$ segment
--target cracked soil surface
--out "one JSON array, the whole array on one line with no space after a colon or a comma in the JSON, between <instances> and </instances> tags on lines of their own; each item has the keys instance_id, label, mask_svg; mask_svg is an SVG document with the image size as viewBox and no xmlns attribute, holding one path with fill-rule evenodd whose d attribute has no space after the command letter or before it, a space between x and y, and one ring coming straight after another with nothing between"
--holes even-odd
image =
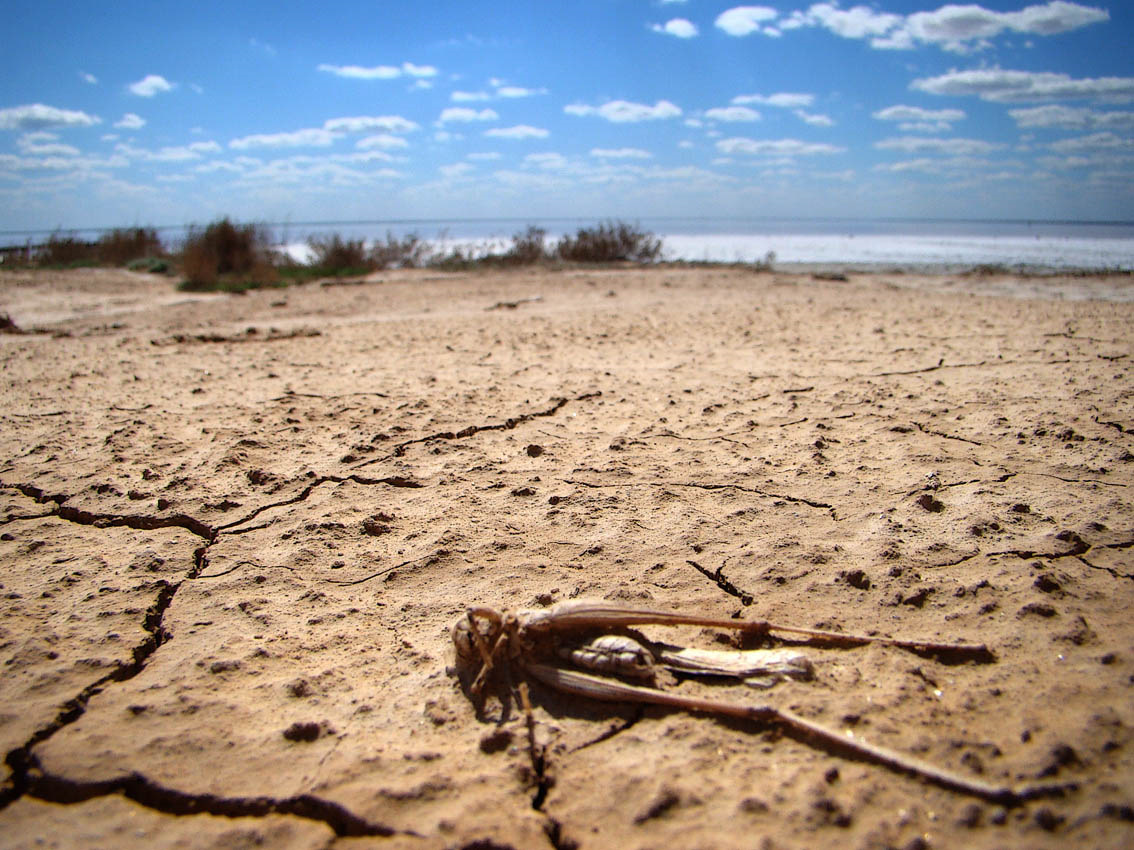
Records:
<instances>
[{"instance_id":1,"label":"cracked soil surface","mask_svg":"<svg viewBox=\"0 0 1134 850\"><path fill-rule=\"evenodd\" d=\"M1134 311L1128 278L1036 281L859 275L844 283L734 269L655 268L456 274L389 272L360 283L212 296L177 295L168 281L120 271L0 272L0 306L25 333L0 335L3 393L0 468L0 847L862 847L1125 847L1134 839ZM521 709L492 695L478 712L454 674L449 628L470 605L534 609L574 597L860 633L987 644L991 658L959 663L881 645L807 649L817 674L764 691L689 678L676 691L781 707L837 730L995 784L1054 783L1064 793L1008 807L963 795L753 723L578 699L533 684L535 751ZM725 640L710 630L643 629L709 648Z\"/></svg>"}]
</instances>

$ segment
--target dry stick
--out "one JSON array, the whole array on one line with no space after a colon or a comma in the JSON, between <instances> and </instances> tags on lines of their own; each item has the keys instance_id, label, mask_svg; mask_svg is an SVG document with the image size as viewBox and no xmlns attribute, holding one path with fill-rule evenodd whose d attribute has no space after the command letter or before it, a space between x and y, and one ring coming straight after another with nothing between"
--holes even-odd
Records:
<instances>
[{"instance_id":1,"label":"dry stick","mask_svg":"<svg viewBox=\"0 0 1134 850\"><path fill-rule=\"evenodd\" d=\"M948 652L986 656L991 653L984 644L955 644L849 634L824 630L785 626L764 621L756 621L710 618L650 609L638 609L606 602L584 602L580 604L560 604L544 611L532 612L524 624L525 628L552 631L591 628L624 627L638 625L689 625L734 630L762 634L772 631L801 635L830 643L875 643L926 652Z\"/></svg>"},{"instance_id":2,"label":"dry stick","mask_svg":"<svg viewBox=\"0 0 1134 850\"><path fill-rule=\"evenodd\" d=\"M1007 806L1016 805L1032 798L1059 794L1074 788L1075 784L1026 786L1019 789L991 784L943 769L916 758L846 736L786 710L764 705L746 706L696 697L678 695L530 662L524 668L545 685L563 692L605 701L645 703L757 721L774 722L796 733L815 740L831 748L849 752L858 757L903 773L912 774L941 787Z\"/></svg>"}]
</instances>

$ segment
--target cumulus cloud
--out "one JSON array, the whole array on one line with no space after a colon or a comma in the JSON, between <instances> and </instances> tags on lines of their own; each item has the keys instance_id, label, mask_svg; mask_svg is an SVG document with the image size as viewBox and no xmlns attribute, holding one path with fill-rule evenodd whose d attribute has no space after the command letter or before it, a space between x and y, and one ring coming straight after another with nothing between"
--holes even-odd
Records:
<instances>
[{"instance_id":1,"label":"cumulus cloud","mask_svg":"<svg viewBox=\"0 0 1134 850\"><path fill-rule=\"evenodd\" d=\"M726 122L750 122L760 120L761 116L759 112L748 107L742 106L733 106L724 108L712 108L705 111L705 117L711 120Z\"/></svg>"},{"instance_id":2,"label":"cumulus cloud","mask_svg":"<svg viewBox=\"0 0 1134 850\"><path fill-rule=\"evenodd\" d=\"M132 159L137 159L155 162L183 162L201 159L203 154L220 152L223 148L214 141L205 141L183 146L173 146L165 147L155 151L137 147L120 142L115 148L117 152Z\"/></svg>"},{"instance_id":3,"label":"cumulus cloud","mask_svg":"<svg viewBox=\"0 0 1134 850\"><path fill-rule=\"evenodd\" d=\"M438 171L446 178L456 178L462 176L470 171L474 170L473 166L466 162L461 162L439 167Z\"/></svg>"},{"instance_id":4,"label":"cumulus cloud","mask_svg":"<svg viewBox=\"0 0 1134 850\"><path fill-rule=\"evenodd\" d=\"M761 25L765 22L775 20L778 16L778 12L774 9L763 6L739 6L724 11L715 20L715 26L729 35L736 37L742 37L761 30Z\"/></svg>"},{"instance_id":5,"label":"cumulus cloud","mask_svg":"<svg viewBox=\"0 0 1134 850\"><path fill-rule=\"evenodd\" d=\"M382 79L394 79L404 76L419 78L429 78L437 75L438 71L434 66L420 66L410 62L403 62L400 66L388 65L369 66L349 65L335 65L324 63L317 66L317 70L335 75L344 78L365 80Z\"/></svg>"},{"instance_id":6,"label":"cumulus cloud","mask_svg":"<svg viewBox=\"0 0 1134 850\"><path fill-rule=\"evenodd\" d=\"M625 147L616 149L607 149L595 148L591 149L590 154L592 156L605 159L647 159L652 158L652 154L642 149Z\"/></svg>"},{"instance_id":7,"label":"cumulus cloud","mask_svg":"<svg viewBox=\"0 0 1134 850\"><path fill-rule=\"evenodd\" d=\"M520 98L538 95L547 94L546 88L532 88L510 85L499 85L496 89L496 96L504 98Z\"/></svg>"},{"instance_id":8,"label":"cumulus cloud","mask_svg":"<svg viewBox=\"0 0 1134 850\"><path fill-rule=\"evenodd\" d=\"M1073 78L1064 73L1020 71L992 68L966 71L952 71L936 77L915 80L910 87L932 94L956 96L975 95L986 101L1001 102L1020 102L1062 99L1095 99L1128 100L1134 99L1134 77Z\"/></svg>"},{"instance_id":9,"label":"cumulus cloud","mask_svg":"<svg viewBox=\"0 0 1134 850\"><path fill-rule=\"evenodd\" d=\"M135 95L148 98L160 93L171 91L175 86L160 75L151 74L138 81L129 85L128 90Z\"/></svg>"},{"instance_id":10,"label":"cumulus cloud","mask_svg":"<svg viewBox=\"0 0 1134 850\"><path fill-rule=\"evenodd\" d=\"M746 154L760 156L772 156L791 157L805 155L825 155L845 152L846 148L820 143L811 143L793 139L767 140L756 140L740 137L719 140L715 146L723 154Z\"/></svg>"},{"instance_id":11,"label":"cumulus cloud","mask_svg":"<svg viewBox=\"0 0 1134 850\"><path fill-rule=\"evenodd\" d=\"M1134 150L1134 139L1119 136L1111 132L1103 132L1087 136L1064 140L1051 144L1051 149L1060 152L1094 149L1127 150Z\"/></svg>"},{"instance_id":12,"label":"cumulus cloud","mask_svg":"<svg viewBox=\"0 0 1134 850\"><path fill-rule=\"evenodd\" d=\"M1016 122L1019 127L1034 127L1070 129L1134 127L1134 112L1126 111L1098 111L1087 108L1078 108L1059 105L1048 105L1039 107L1008 110L1009 114Z\"/></svg>"},{"instance_id":13,"label":"cumulus cloud","mask_svg":"<svg viewBox=\"0 0 1134 850\"><path fill-rule=\"evenodd\" d=\"M86 72L79 72L80 78L85 82L92 85L98 85L98 78L94 75L90 73Z\"/></svg>"},{"instance_id":14,"label":"cumulus cloud","mask_svg":"<svg viewBox=\"0 0 1134 850\"><path fill-rule=\"evenodd\" d=\"M77 110L68 110L38 103L8 108L0 109L0 130L36 130L60 128L89 127L101 122L99 118Z\"/></svg>"},{"instance_id":15,"label":"cumulus cloud","mask_svg":"<svg viewBox=\"0 0 1134 850\"><path fill-rule=\"evenodd\" d=\"M930 110L922 108L903 105L896 105L871 113L876 120L901 122L898 127L904 132L914 132L935 133L951 131L953 123L964 119L966 115L963 111L954 109Z\"/></svg>"},{"instance_id":16,"label":"cumulus cloud","mask_svg":"<svg viewBox=\"0 0 1134 850\"><path fill-rule=\"evenodd\" d=\"M659 100L652 106L620 100L614 100L597 107L580 104L570 104L564 107L564 112L577 116L595 116L603 118L614 123L630 123L679 117L682 113L681 109L669 101Z\"/></svg>"},{"instance_id":17,"label":"cumulus cloud","mask_svg":"<svg viewBox=\"0 0 1134 850\"><path fill-rule=\"evenodd\" d=\"M133 130L139 129L146 125L146 120L134 113L125 113L121 119L112 126L122 129Z\"/></svg>"},{"instance_id":18,"label":"cumulus cloud","mask_svg":"<svg viewBox=\"0 0 1134 850\"><path fill-rule=\"evenodd\" d=\"M499 115L492 109L475 110L470 108L456 107L443 109L438 122L442 124L449 122L466 122L498 120Z\"/></svg>"},{"instance_id":19,"label":"cumulus cloud","mask_svg":"<svg viewBox=\"0 0 1134 850\"><path fill-rule=\"evenodd\" d=\"M812 106L815 97L811 94L799 93L776 93L768 96L756 94L739 95L732 98L730 103L739 105L752 104L757 104L782 108L799 108Z\"/></svg>"},{"instance_id":20,"label":"cumulus cloud","mask_svg":"<svg viewBox=\"0 0 1134 850\"><path fill-rule=\"evenodd\" d=\"M456 90L450 93L450 99L454 102L474 102L491 100L497 98L515 99L546 94L547 88L534 88L507 84L499 78L494 78L489 81L494 91L488 92L483 90L471 91Z\"/></svg>"},{"instance_id":21,"label":"cumulus cloud","mask_svg":"<svg viewBox=\"0 0 1134 850\"><path fill-rule=\"evenodd\" d=\"M956 156L943 158L920 158L877 165L874 171L897 173L917 172L933 175L960 172L968 174L981 169L998 168L1022 168L1022 163L1010 161L996 161L970 156ZM982 179L987 179L987 175L982 175Z\"/></svg>"},{"instance_id":22,"label":"cumulus cloud","mask_svg":"<svg viewBox=\"0 0 1134 850\"><path fill-rule=\"evenodd\" d=\"M526 155L523 164L540 168L546 170L564 170L569 164L567 158L561 154L556 152L547 152Z\"/></svg>"},{"instance_id":23,"label":"cumulus cloud","mask_svg":"<svg viewBox=\"0 0 1134 850\"><path fill-rule=\"evenodd\" d=\"M235 139L229 142L229 148L241 150L255 148L310 147L325 147L333 144L337 137L335 133L323 128L308 128L295 131L270 134L255 134Z\"/></svg>"},{"instance_id":24,"label":"cumulus cloud","mask_svg":"<svg viewBox=\"0 0 1134 850\"><path fill-rule=\"evenodd\" d=\"M393 133L407 133L419 129L420 125L403 117L395 115L367 116L345 117L330 119L324 122L323 129L331 133L358 133L378 130Z\"/></svg>"},{"instance_id":25,"label":"cumulus cloud","mask_svg":"<svg viewBox=\"0 0 1134 850\"><path fill-rule=\"evenodd\" d=\"M865 5L844 9L836 2L813 3L807 10L797 11L777 24L779 29L788 30L810 27L821 27L840 37L851 39L870 39L871 46L880 49L911 49L919 43L935 45L954 52L964 52L989 46L989 40L1007 31L1033 35L1053 35L1108 20L1110 15L1106 10L1063 0L1052 0L1046 3L1028 6L1018 11L999 12L974 4L948 4L931 11L916 12L907 16L878 11Z\"/></svg>"},{"instance_id":26,"label":"cumulus cloud","mask_svg":"<svg viewBox=\"0 0 1134 850\"><path fill-rule=\"evenodd\" d=\"M883 150L896 150L907 153L923 152L957 156L986 153L1003 148L1004 145L987 142L982 140L963 138L901 137L896 137L875 142L874 147Z\"/></svg>"},{"instance_id":27,"label":"cumulus cloud","mask_svg":"<svg viewBox=\"0 0 1134 850\"><path fill-rule=\"evenodd\" d=\"M801 109L798 109L793 112L799 119L811 126L822 127L829 127L834 126L835 121L825 114L818 114L808 113Z\"/></svg>"},{"instance_id":28,"label":"cumulus cloud","mask_svg":"<svg viewBox=\"0 0 1134 850\"><path fill-rule=\"evenodd\" d=\"M45 132L32 132L24 135L17 139L17 146L22 154L33 156L76 156L80 154L79 149L73 146L59 143L57 134Z\"/></svg>"},{"instance_id":29,"label":"cumulus cloud","mask_svg":"<svg viewBox=\"0 0 1134 850\"><path fill-rule=\"evenodd\" d=\"M355 147L361 150L367 150L377 148L385 149L402 148L407 148L409 143L402 137L387 133L383 133L365 137L356 142Z\"/></svg>"},{"instance_id":30,"label":"cumulus cloud","mask_svg":"<svg viewBox=\"0 0 1134 850\"><path fill-rule=\"evenodd\" d=\"M455 102L474 102L490 100L492 96L488 93L483 91L469 92L457 90L450 93L450 99Z\"/></svg>"},{"instance_id":31,"label":"cumulus cloud","mask_svg":"<svg viewBox=\"0 0 1134 850\"><path fill-rule=\"evenodd\" d=\"M883 36L900 25L904 19L899 15L878 12L866 6L856 6L847 10L839 8L838 3L815 3L804 13L795 13L800 24L806 26L820 26L841 37L851 39L860 39L870 36Z\"/></svg>"},{"instance_id":32,"label":"cumulus cloud","mask_svg":"<svg viewBox=\"0 0 1134 850\"><path fill-rule=\"evenodd\" d=\"M655 24L650 28L655 32L669 35L683 39L689 39L697 36L699 31L697 27L687 19L681 18L675 18L668 21L664 24Z\"/></svg>"},{"instance_id":33,"label":"cumulus cloud","mask_svg":"<svg viewBox=\"0 0 1134 850\"><path fill-rule=\"evenodd\" d=\"M516 126L505 128L495 128L485 131L484 135L490 137L502 138L518 140L533 138L545 138L550 135L548 130L527 125L516 125Z\"/></svg>"}]
</instances>

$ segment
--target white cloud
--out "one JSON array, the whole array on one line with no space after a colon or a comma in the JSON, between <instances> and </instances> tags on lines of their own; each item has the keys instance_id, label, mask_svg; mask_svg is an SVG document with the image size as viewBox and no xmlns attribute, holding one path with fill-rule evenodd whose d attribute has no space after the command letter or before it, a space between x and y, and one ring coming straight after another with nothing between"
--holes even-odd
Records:
<instances>
[{"instance_id":1,"label":"white cloud","mask_svg":"<svg viewBox=\"0 0 1134 850\"><path fill-rule=\"evenodd\" d=\"M1028 7L1018 12L1005 14L1011 29L1021 32L1043 35L1053 35L1108 20L1110 15L1106 10L1093 7L1088 7L1072 2L1050 2L1042 6L1038 5Z\"/></svg>"},{"instance_id":2,"label":"white cloud","mask_svg":"<svg viewBox=\"0 0 1134 850\"><path fill-rule=\"evenodd\" d=\"M438 171L444 176L448 178L456 178L474 170L473 166L465 162L461 162L439 167Z\"/></svg>"},{"instance_id":3,"label":"white cloud","mask_svg":"<svg viewBox=\"0 0 1134 850\"><path fill-rule=\"evenodd\" d=\"M485 131L484 135L490 137L513 139L545 138L550 135L548 130L527 125L518 125L508 128L496 128Z\"/></svg>"},{"instance_id":4,"label":"white cloud","mask_svg":"<svg viewBox=\"0 0 1134 850\"><path fill-rule=\"evenodd\" d=\"M23 154L31 156L76 156L80 155L80 150L73 146L59 143L57 134L43 132L33 132L24 135L17 139L17 146Z\"/></svg>"},{"instance_id":5,"label":"white cloud","mask_svg":"<svg viewBox=\"0 0 1134 850\"><path fill-rule=\"evenodd\" d=\"M745 154L761 156L781 156L790 157L802 155L818 155L835 154L845 152L845 148L828 144L803 142L795 139L765 140L756 140L738 137L716 141L716 149L725 154Z\"/></svg>"},{"instance_id":6,"label":"white cloud","mask_svg":"<svg viewBox=\"0 0 1134 850\"><path fill-rule=\"evenodd\" d=\"M756 94L740 95L732 98L730 102L737 105L752 104L758 104L782 108L799 108L812 106L814 99L814 95L802 93L778 93L766 96Z\"/></svg>"},{"instance_id":7,"label":"white cloud","mask_svg":"<svg viewBox=\"0 0 1134 850\"><path fill-rule=\"evenodd\" d=\"M389 149L396 148L406 148L409 146L407 141L403 137L397 136L387 133L382 133L365 137L356 142L355 147L361 150L367 150L375 148Z\"/></svg>"},{"instance_id":8,"label":"white cloud","mask_svg":"<svg viewBox=\"0 0 1134 850\"><path fill-rule=\"evenodd\" d=\"M453 91L450 95L450 99L455 102L471 102L486 101L491 99L491 95L483 91L474 92L458 91Z\"/></svg>"},{"instance_id":9,"label":"white cloud","mask_svg":"<svg viewBox=\"0 0 1134 850\"><path fill-rule=\"evenodd\" d=\"M478 111L470 108L456 107L443 109L438 122L442 124L449 122L462 122L487 121L497 120L500 116L493 110L488 108Z\"/></svg>"},{"instance_id":10,"label":"white cloud","mask_svg":"<svg viewBox=\"0 0 1134 850\"><path fill-rule=\"evenodd\" d=\"M80 78L85 82L92 85L98 85L98 78L94 75L87 72L79 72Z\"/></svg>"},{"instance_id":11,"label":"white cloud","mask_svg":"<svg viewBox=\"0 0 1134 850\"><path fill-rule=\"evenodd\" d=\"M129 85L128 89L132 94L143 97L152 97L159 93L169 92L174 88L173 84L160 75L151 74L144 77L143 79Z\"/></svg>"},{"instance_id":12,"label":"white cloud","mask_svg":"<svg viewBox=\"0 0 1134 850\"><path fill-rule=\"evenodd\" d=\"M652 158L652 154L647 151L636 148L627 148L609 149L593 148L590 152L590 156L606 159L647 159Z\"/></svg>"},{"instance_id":13,"label":"white cloud","mask_svg":"<svg viewBox=\"0 0 1134 850\"><path fill-rule=\"evenodd\" d=\"M101 119L81 111L63 109L38 103L8 108L0 109L0 130L34 130L52 128L88 127L100 123Z\"/></svg>"},{"instance_id":14,"label":"white cloud","mask_svg":"<svg viewBox=\"0 0 1134 850\"><path fill-rule=\"evenodd\" d=\"M1111 77L1075 79L1064 73L1019 71L992 68L966 71L952 71L936 77L915 80L910 88L933 94L954 96L975 95L986 101L1001 102L1019 102L1061 99L1082 99L1089 98L1119 100L1134 100L1134 77Z\"/></svg>"},{"instance_id":15,"label":"white cloud","mask_svg":"<svg viewBox=\"0 0 1134 850\"><path fill-rule=\"evenodd\" d=\"M666 100L657 101L654 106L629 102L621 100L607 102L598 108L581 104L571 104L563 108L565 113L577 116L598 116L614 123L629 123L678 117L683 113L680 108Z\"/></svg>"},{"instance_id":16,"label":"white cloud","mask_svg":"<svg viewBox=\"0 0 1134 850\"><path fill-rule=\"evenodd\" d=\"M965 119L966 115L963 111L954 109L930 110L922 108L903 105L895 105L872 113L873 118L884 121L900 121L899 129L903 132L937 133L951 131L953 122Z\"/></svg>"},{"instance_id":17,"label":"white cloud","mask_svg":"<svg viewBox=\"0 0 1134 850\"><path fill-rule=\"evenodd\" d=\"M498 97L513 99L538 95L546 94L547 90L543 88L536 89L510 85L498 85L495 92Z\"/></svg>"},{"instance_id":18,"label":"white cloud","mask_svg":"<svg viewBox=\"0 0 1134 850\"><path fill-rule=\"evenodd\" d=\"M421 125L397 115L386 116L367 116L345 117L330 119L324 122L323 129L332 133L358 133L378 130L393 133L407 133L419 129Z\"/></svg>"},{"instance_id":19,"label":"white cloud","mask_svg":"<svg viewBox=\"0 0 1134 850\"><path fill-rule=\"evenodd\" d=\"M1009 110L1009 114L1016 122L1019 127L1054 127L1064 129L1083 129L1101 127L1111 127L1115 128L1134 127L1134 112L1126 111L1116 111L1102 112L1086 108L1077 108L1059 105L1047 105L1038 107Z\"/></svg>"},{"instance_id":20,"label":"white cloud","mask_svg":"<svg viewBox=\"0 0 1134 850\"><path fill-rule=\"evenodd\" d=\"M761 116L759 112L750 108L743 106L733 106L724 108L712 108L705 111L705 117L711 120L727 122L750 122L760 120Z\"/></svg>"},{"instance_id":21,"label":"white cloud","mask_svg":"<svg viewBox=\"0 0 1134 850\"><path fill-rule=\"evenodd\" d=\"M338 137L335 133L323 128L308 128L295 131L270 134L255 134L235 139L229 142L229 147L240 150L263 147L271 148L288 147L308 147L312 146L323 147L331 145Z\"/></svg>"},{"instance_id":22,"label":"white cloud","mask_svg":"<svg viewBox=\"0 0 1134 850\"><path fill-rule=\"evenodd\" d=\"M237 163L224 161L213 161L197 166L194 170L198 173L212 173L222 171L233 173L242 173L246 168L242 165Z\"/></svg>"},{"instance_id":23,"label":"white cloud","mask_svg":"<svg viewBox=\"0 0 1134 850\"><path fill-rule=\"evenodd\" d=\"M561 154L554 152L546 152L526 155L524 159L524 164L537 167L545 170L556 171L566 169L569 163L567 159Z\"/></svg>"},{"instance_id":24,"label":"white cloud","mask_svg":"<svg viewBox=\"0 0 1134 850\"><path fill-rule=\"evenodd\" d=\"M421 78L430 78L436 76L438 71L434 66L421 66L408 62L404 62L401 67L404 73L410 76Z\"/></svg>"},{"instance_id":25,"label":"white cloud","mask_svg":"<svg viewBox=\"0 0 1134 850\"><path fill-rule=\"evenodd\" d=\"M715 26L731 36L739 37L748 35L761 29L761 24L767 21L775 20L778 16L778 12L774 9L763 6L740 6L726 10L715 19Z\"/></svg>"},{"instance_id":26,"label":"white cloud","mask_svg":"<svg viewBox=\"0 0 1134 850\"><path fill-rule=\"evenodd\" d=\"M1111 132L1103 132L1087 136L1064 140L1051 144L1051 149L1059 152L1063 152L1092 149L1134 150L1134 139L1121 137Z\"/></svg>"},{"instance_id":27,"label":"white cloud","mask_svg":"<svg viewBox=\"0 0 1134 850\"><path fill-rule=\"evenodd\" d=\"M874 171L897 173L917 172L934 175L941 175L960 171L968 174L985 169L994 168L1021 168L1023 163L1012 161L996 161L968 156L955 156L944 158L921 158L877 165ZM987 175L983 175L981 179L986 179Z\"/></svg>"},{"instance_id":28,"label":"white cloud","mask_svg":"<svg viewBox=\"0 0 1134 850\"><path fill-rule=\"evenodd\" d=\"M929 121L950 123L964 119L966 115L963 111L954 109L930 110L922 108L903 105L895 105L872 113L872 117L878 120L891 121Z\"/></svg>"},{"instance_id":29,"label":"white cloud","mask_svg":"<svg viewBox=\"0 0 1134 850\"><path fill-rule=\"evenodd\" d=\"M399 66L386 65L370 66L348 65L335 65L324 63L317 66L317 70L332 74L344 78L365 80L382 79L396 79L404 75L419 78L427 78L435 76L439 71L433 66L419 66L409 62L404 62Z\"/></svg>"},{"instance_id":30,"label":"white cloud","mask_svg":"<svg viewBox=\"0 0 1134 850\"><path fill-rule=\"evenodd\" d=\"M1038 35L1053 35L1110 19L1108 11L1063 0L1052 0L1041 5L1033 5L1016 12L999 12L974 4L948 4L931 11L917 12L907 16L878 11L865 5L842 9L837 2L814 3L805 11L797 11L779 24L779 28L790 30L805 27L821 27L845 39L871 39L871 46L878 49L911 49L919 43L934 44L955 52L965 52L990 46L990 39L1006 31Z\"/></svg>"},{"instance_id":31,"label":"white cloud","mask_svg":"<svg viewBox=\"0 0 1134 850\"><path fill-rule=\"evenodd\" d=\"M793 112L799 119L811 126L822 127L829 127L834 126L835 121L825 114L818 114L808 113L801 109L798 109Z\"/></svg>"},{"instance_id":32,"label":"white cloud","mask_svg":"<svg viewBox=\"0 0 1134 850\"><path fill-rule=\"evenodd\" d=\"M851 39L859 39L871 36L883 36L902 23L902 16L893 14L877 12L866 6L856 6L848 10L841 10L836 3L818 3L812 5L806 14L807 24L820 26L841 37Z\"/></svg>"},{"instance_id":33,"label":"white cloud","mask_svg":"<svg viewBox=\"0 0 1134 850\"><path fill-rule=\"evenodd\" d=\"M956 156L986 153L1003 148L1004 145L987 142L982 140L962 138L900 137L895 137L876 142L873 147L884 150L898 150L906 153L927 152Z\"/></svg>"},{"instance_id":34,"label":"white cloud","mask_svg":"<svg viewBox=\"0 0 1134 850\"><path fill-rule=\"evenodd\" d=\"M139 129L146 125L146 120L134 113L125 113L121 119L112 126L122 129L133 130Z\"/></svg>"},{"instance_id":35,"label":"white cloud","mask_svg":"<svg viewBox=\"0 0 1134 850\"><path fill-rule=\"evenodd\" d=\"M475 152L467 155L467 159L477 161L492 161L501 159L502 155L497 152Z\"/></svg>"},{"instance_id":36,"label":"white cloud","mask_svg":"<svg viewBox=\"0 0 1134 850\"><path fill-rule=\"evenodd\" d=\"M222 149L220 145L213 141L191 143L185 146L169 146L153 151L124 143L120 143L114 148L117 152L132 159L156 162L183 162L201 159L203 154L214 153L219 153Z\"/></svg>"},{"instance_id":37,"label":"white cloud","mask_svg":"<svg viewBox=\"0 0 1134 850\"><path fill-rule=\"evenodd\" d=\"M697 27L687 19L681 18L675 18L668 21L664 24L652 24L651 29L655 32L669 35L683 39L689 39L697 36L699 31Z\"/></svg>"}]
</instances>

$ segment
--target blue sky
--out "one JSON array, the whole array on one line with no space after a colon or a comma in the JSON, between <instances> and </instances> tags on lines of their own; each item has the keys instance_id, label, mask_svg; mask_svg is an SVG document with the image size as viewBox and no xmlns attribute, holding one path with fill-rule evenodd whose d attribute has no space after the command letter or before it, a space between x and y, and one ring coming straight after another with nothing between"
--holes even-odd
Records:
<instances>
[{"instance_id":1,"label":"blue sky","mask_svg":"<svg viewBox=\"0 0 1134 850\"><path fill-rule=\"evenodd\" d=\"M1134 220L1134 3L995 1L958 5L892 0L869 3L770 2L750 5L704 0L644 0L345 2L67 2L10 0L5 5L5 48L0 53L0 230L201 223L222 215L261 221L584 217L925 217Z\"/></svg>"}]
</instances>

